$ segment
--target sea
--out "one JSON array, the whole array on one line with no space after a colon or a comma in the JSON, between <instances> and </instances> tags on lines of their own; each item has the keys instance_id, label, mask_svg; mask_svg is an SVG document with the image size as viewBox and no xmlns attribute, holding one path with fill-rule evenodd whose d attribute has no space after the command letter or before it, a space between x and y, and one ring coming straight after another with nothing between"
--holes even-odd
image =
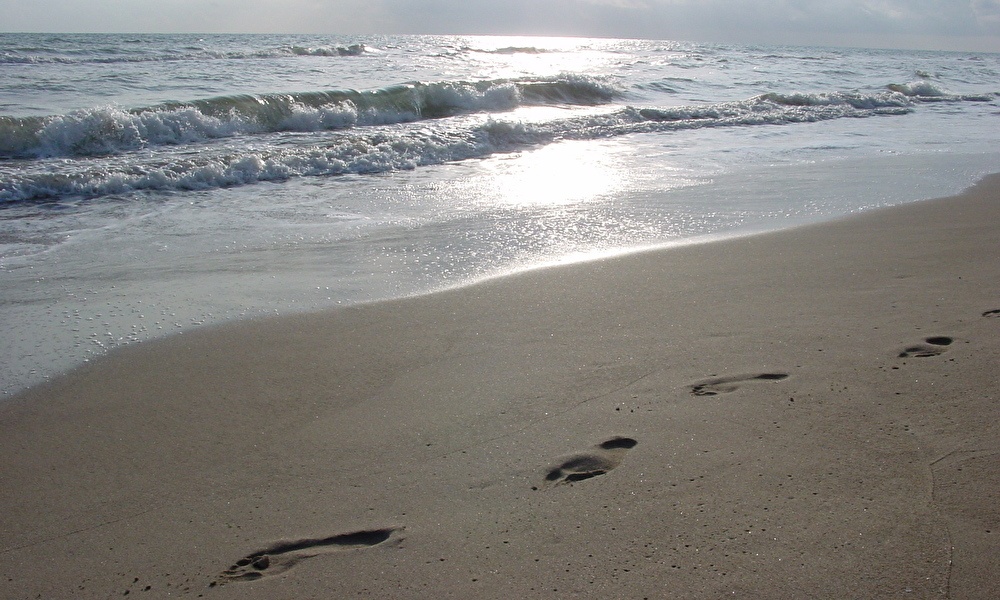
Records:
<instances>
[{"instance_id":1,"label":"sea","mask_svg":"<svg viewBox=\"0 0 1000 600\"><path fill-rule=\"evenodd\" d=\"M880 207L956 194L1000 167L1000 54L711 44L678 41L521 37L413 36L0 34L0 394L12 394L122 346L228 321L316 310L433 292L527 269L792 227Z\"/></svg>"}]
</instances>

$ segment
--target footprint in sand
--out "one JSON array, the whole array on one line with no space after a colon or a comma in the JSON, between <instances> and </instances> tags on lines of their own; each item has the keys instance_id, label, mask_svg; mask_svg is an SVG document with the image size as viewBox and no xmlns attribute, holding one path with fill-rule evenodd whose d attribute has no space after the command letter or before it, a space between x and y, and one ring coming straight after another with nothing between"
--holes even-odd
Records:
<instances>
[{"instance_id":1,"label":"footprint in sand","mask_svg":"<svg viewBox=\"0 0 1000 600\"><path fill-rule=\"evenodd\" d=\"M708 379L696 383L689 386L693 395L700 396L711 396L736 391L742 383L758 381L777 381L785 379L790 375L783 373L762 373L760 374L740 375Z\"/></svg>"},{"instance_id":2,"label":"footprint in sand","mask_svg":"<svg viewBox=\"0 0 1000 600\"><path fill-rule=\"evenodd\" d=\"M989 310L982 313L982 316L985 317L997 318L1000 317L1000 309L992 309L994 310Z\"/></svg>"},{"instance_id":3,"label":"footprint in sand","mask_svg":"<svg viewBox=\"0 0 1000 600\"><path fill-rule=\"evenodd\" d=\"M945 347L953 343L953 338L942 336L927 337L923 343L910 346L899 353L898 357L902 358L913 357L931 357L939 355L945 351Z\"/></svg>"},{"instance_id":4,"label":"footprint in sand","mask_svg":"<svg viewBox=\"0 0 1000 600\"><path fill-rule=\"evenodd\" d=\"M594 446L591 450L572 455L562 460L559 464L548 471L545 477L546 482L553 485L565 484L584 480L605 474L619 465L623 459L626 452L638 444L637 440L627 437L614 437Z\"/></svg>"},{"instance_id":5,"label":"footprint in sand","mask_svg":"<svg viewBox=\"0 0 1000 600\"><path fill-rule=\"evenodd\" d=\"M301 561L324 553L366 548L378 545L390 539L398 528L382 528L335 535L322 538L310 538L293 541L279 542L241 558L233 565L221 573L216 583L224 583L230 581L251 581L285 572Z\"/></svg>"}]
</instances>

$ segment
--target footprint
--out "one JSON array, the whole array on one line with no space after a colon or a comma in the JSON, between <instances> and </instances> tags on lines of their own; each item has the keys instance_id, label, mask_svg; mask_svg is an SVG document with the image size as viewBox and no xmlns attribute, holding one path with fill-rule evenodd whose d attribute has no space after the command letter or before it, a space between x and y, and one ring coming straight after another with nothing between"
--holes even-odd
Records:
<instances>
[{"instance_id":1,"label":"footprint","mask_svg":"<svg viewBox=\"0 0 1000 600\"><path fill-rule=\"evenodd\" d=\"M926 338L923 344L917 344L906 348L897 356L901 358L912 357L931 357L939 355L946 350L943 348L953 343L954 339L944 336L936 336Z\"/></svg>"},{"instance_id":2,"label":"footprint","mask_svg":"<svg viewBox=\"0 0 1000 600\"><path fill-rule=\"evenodd\" d=\"M224 583L230 581L251 581L285 572L301 561L324 553L370 547L378 545L390 539L399 528L382 528L335 535L323 538L309 538L293 541L279 542L241 558L233 565L221 573L216 583Z\"/></svg>"},{"instance_id":3,"label":"footprint","mask_svg":"<svg viewBox=\"0 0 1000 600\"><path fill-rule=\"evenodd\" d=\"M994 310L989 310L982 313L983 318L984 317L1000 317L1000 309L992 309Z\"/></svg>"},{"instance_id":4,"label":"footprint","mask_svg":"<svg viewBox=\"0 0 1000 600\"><path fill-rule=\"evenodd\" d=\"M638 444L637 440L627 437L614 437L595 446L589 451L576 454L570 456L548 471L545 477L546 482L555 485L575 482L584 480L605 474L619 465L627 451Z\"/></svg>"},{"instance_id":5,"label":"footprint","mask_svg":"<svg viewBox=\"0 0 1000 600\"><path fill-rule=\"evenodd\" d=\"M741 375L709 379L690 385L691 393L697 396L710 396L732 392L739 388L741 383L756 381L777 381L785 379L790 375L783 373L763 373L754 375Z\"/></svg>"}]
</instances>

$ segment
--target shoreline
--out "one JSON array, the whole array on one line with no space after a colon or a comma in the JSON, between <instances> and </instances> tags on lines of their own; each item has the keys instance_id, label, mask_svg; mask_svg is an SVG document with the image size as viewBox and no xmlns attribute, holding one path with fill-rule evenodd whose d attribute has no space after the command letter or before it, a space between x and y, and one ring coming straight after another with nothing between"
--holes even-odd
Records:
<instances>
[{"instance_id":1,"label":"shoreline","mask_svg":"<svg viewBox=\"0 0 1000 600\"><path fill-rule=\"evenodd\" d=\"M106 235L60 243L39 263L28 262L0 273L0 321L5 321L8 342L0 351L0 399L104 355L107 350L231 321L322 310L434 292L517 271L521 267L601 247L603 224L592 218L591 225L574 234L572 247L552 252L505 250L506 245L518 246L517 236L493 240L492 245L451 247L450 239L470 235L484 242L484 227L468 230L443 221L410 233L389 227L364 242L330 245L314 237L315 248L252 243L239 252L219 248L219 240L240 239L241 233L209 224L181 248L174 248L174 227L187 232L192 215L180 210L169 214L120 223ZM689 221L687 230L647 238L641 227L609 246L630 249L668 247L705 235L723 237L783 229L841 218L847 214L876 207L913 202L913 198L953 195L970 186L998 163L995 154L957 154L939 157L894 157L890 160L839 159L832 163L748 168L714 178L710 182L676 191L667 180L649 187L649 201L640 194L615 209L624 221L644 218L651 224ZM716 206L718 221L697 233L695 222L675 213L681 205ZM291 211L296 197L308 191L291 185L276 202ZM785 198L770 205L787 207L769 216L757 198ZM405 193L408 177L400 177L383 194ZM453 181L462 168L450 165L437 174L444 181ZM403 258L413 254L418 245L421 268ZM231 191L237 195L258 193L247 188ZM644 205L660 208L642 217ZM530 219L522 216L523 224L507 229L522 230ZM845 170L853 174L850 182L838 174ZM428 253L439 258L427 264ZM884 178L887 169L896 175Z\"/></svg>"},{"instance_id":2,"label":"shoreline","mask_svg":"<svg viewBox=\"0 0 1000 600\"><path fill-rule=\"evenodd\" d=\"M992 500L1000 486L996 429L1000 310L1000 175L992 175L958 197L912 203L798 228L528 271L433 294L305 314L225 324L124 348L0 403L0 460L8 483L3 488L4 596L99 597L141 592L212 598L324 597L362 593L383 597L664 596L692 598L827 595L839 597L987 597L1000 564L1000 513Z\"/></svg>"}]
</instances>

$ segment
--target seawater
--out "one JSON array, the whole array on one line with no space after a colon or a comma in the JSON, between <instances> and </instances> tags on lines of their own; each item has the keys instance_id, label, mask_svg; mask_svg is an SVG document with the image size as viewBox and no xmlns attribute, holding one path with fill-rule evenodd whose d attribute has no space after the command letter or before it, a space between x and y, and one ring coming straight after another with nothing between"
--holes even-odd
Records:
<instances>
[{"instance_id":1,"label":"seawater","mask_svg":"<svg viewBox=\"0 0 1000 600\"><path fill-rule=\"evenodd\" d=\"M0 34L0 389L9 394L119 346L230 319L309 310L422 293L523 269L652 247L783 228L872 208L956 193L1000 166L1000 55L826 48L722 46L668 41L430 36L358 37L266 35L90 35Z\"/></svg>"}]
</instances>

